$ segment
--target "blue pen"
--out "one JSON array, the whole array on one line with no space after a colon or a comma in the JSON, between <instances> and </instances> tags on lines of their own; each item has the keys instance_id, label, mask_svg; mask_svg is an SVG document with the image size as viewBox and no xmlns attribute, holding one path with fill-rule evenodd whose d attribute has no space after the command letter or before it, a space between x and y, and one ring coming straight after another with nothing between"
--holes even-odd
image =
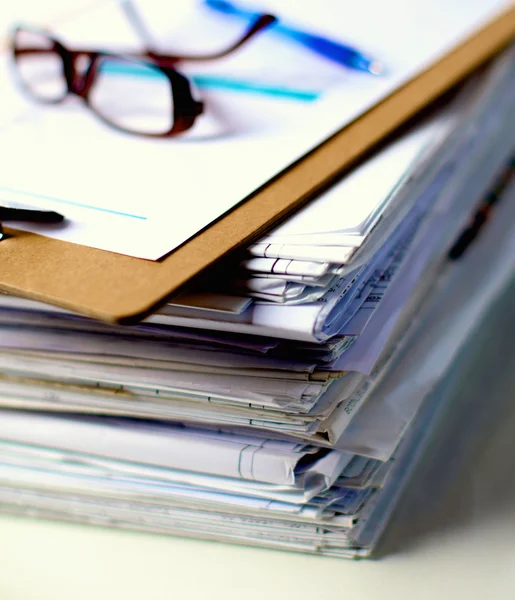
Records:
<instances>
[{"instance_id":1,"label":"blue pen","mask_svg":"<svg viewBox=\"0 0 515 600\"><path fill-rule=\"evenodd\" d=\"M365 55L355 48L335 41L288 26L279 21L270 28L271 30L299 43L322 56L349 68L377 75L383 73L383 66L381 62ZM260 13L255 12L235 5L227 0L203 0L207 6L219 12L244 18L248 20L256 18Z\"/></svg>"}]
</instances>

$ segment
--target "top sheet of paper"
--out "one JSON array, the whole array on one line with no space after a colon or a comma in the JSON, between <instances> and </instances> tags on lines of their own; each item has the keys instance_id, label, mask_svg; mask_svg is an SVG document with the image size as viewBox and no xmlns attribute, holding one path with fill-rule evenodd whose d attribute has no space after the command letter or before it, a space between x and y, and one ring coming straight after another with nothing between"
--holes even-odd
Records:
<instances>
[{"instance_id":1,"label":"top sheet of paper","mask_svg":"<svg viewBox=\"0 0 515 600\"><path fill-rule=\"evenodd\" d=\"M11 81L4 81L0 131L4 151L0 190L0 203L23 204L62 212L67 218L65 225L49 230L39 226L12 225L66 241L156 261L240 202L292 163L454 47L509 5L506 0L421 0L415 4L406 0L365 0L359 3L327 0L316 2L268 1L259 7L297 24L301 28L355 45L387 65L387 74L377 77L342 68L279 36L269 29L229 58L208 63L184 63L181 70L197 81L207 109L191 131L178 138L152 140L121 134L102 124L79 100L53 106L34 105L21 97ZM197 51L219 47L236 35L245 25L229 16L218 15L197 3L156 4L153 0L140 6L164 50ZM139 44L116 3L108 2L58 29L61 39L72 47L88 43L113 48L137 48ZM277 93L257 93L208 85L213 78L250 83Z\"/></svg>"}]
</instances>

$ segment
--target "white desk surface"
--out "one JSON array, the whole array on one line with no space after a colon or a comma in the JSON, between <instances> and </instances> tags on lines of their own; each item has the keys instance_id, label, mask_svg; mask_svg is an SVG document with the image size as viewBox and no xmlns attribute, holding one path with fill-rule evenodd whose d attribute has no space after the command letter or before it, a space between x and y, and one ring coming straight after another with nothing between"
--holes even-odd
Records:
<instances>
[{"instance_id":1,"label":"white desk surface","mask_svg":"<svg viewBox=\"0 0 515 600\"><path fill-rule=\"evenodd\" d=\"M382 544L383 557L373 561L347 561L226 545L4 516L0 516L0 600L158 600L186 598L191 599L300 600L324 597L391 600L417 599L499 600L515 598L515 409L512 366L495 394L504 399L505 407L498 410L497 424L491 424L492 433L483 447L474 453L478 461L473 470L459 443L443 461L449 478L452 471L458 479L444 492L436 492L428 476L435 473L434 462L419 470L417 486L409 490ZM70 13L70 3L59 0L21 0L15 3L2 2L0 9L0 28L19 16L38 22L46 16ZM90 3L85 0L73 0L73 8Z\"/></svg>"}]
</instances>

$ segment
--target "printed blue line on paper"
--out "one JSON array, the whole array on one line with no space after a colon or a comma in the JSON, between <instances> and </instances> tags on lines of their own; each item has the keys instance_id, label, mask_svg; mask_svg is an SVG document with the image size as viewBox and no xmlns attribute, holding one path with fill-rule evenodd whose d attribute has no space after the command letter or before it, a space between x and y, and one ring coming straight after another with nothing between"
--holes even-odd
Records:
<instances>
[{"instance_id":1,"label":"printed blue line on paper","mask_svg":"<svg viewBox=\"0 0 515 600\"><path fill-rule=\"evenodd\" d=\"M189 75L190 79L201 89L222 90L251 93L289 99L304 102L311 102L317 100L321 95L320 91L295 88L267 83L216 75ZM100 72L116 76L134 76L153 79L161 77L165 78L164 74L150 64L115 64L105 61L100 68Z\"/></svg>"},{"instance_id":2,"label":"printed blue line on paper","mask_svg":"<svg viewBox=\"0 0 515 600\"><path fill-rule=\"evenodd\" d=\"M97 211L111 214L119 216L142 220L148 220L144 216L127 213L110 209L63 199L32 192L28 192L21 190L17 190L2 186L0 186L0 192L4 192L21 196L25 196L28 198L32 197L51 202Z\"/></svg>"}]
</instances>

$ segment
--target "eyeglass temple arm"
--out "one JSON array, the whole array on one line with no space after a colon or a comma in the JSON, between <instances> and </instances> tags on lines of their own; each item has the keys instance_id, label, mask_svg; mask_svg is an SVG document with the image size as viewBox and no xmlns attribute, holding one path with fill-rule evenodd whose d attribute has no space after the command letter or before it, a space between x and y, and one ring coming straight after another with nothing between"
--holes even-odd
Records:
<instances>
[{"instance_id":1,"label":"eyeglass temple arm","mask_svg":"<svg viewBox=\"0 0 515 600\"><path fill-rule=\"evenodd\" d=\"M170 64L183 60L189 60L193 61L202 60L211 60L221 58L233 52L255 35L271 25L277 21L275 16L268 14L264 14L258 17L237 41L225 49L220 51L209 54L197 55L164 55L155 50L155 40L146 25L145 25L132 0L120 0L120 4L124 12L133 28L145 45L148 55L161 62Z\"/></svg>"},{"instance_id":2,"label":"eyeglass temple arm","mask_svg":"<svg viewBox=\"0 0 515 600\"><path fill-rule=\"evenodd\" d=\"M145 23L132 0L120 0L120 5L127 19L137 35L144 44L146 50L150 53L157 52L155 49L155 39L150 30Z\"/></svg>"},{"instance_id":3,"label":"eyeglass temple arm","mask_svg":"<svg viewBox=\"0 0 515 600\"><path fill-rule=\"evenodd\" d=\"M257 34L275 23L277 20L275 16L268 14L264 14L257 18L238 40L227 48L221 51L205 55L195 55L191 56L183 55L176 58L179 60L207 60L218 59L226 56L236 50Z\"/></svg>"}]
</instances>

